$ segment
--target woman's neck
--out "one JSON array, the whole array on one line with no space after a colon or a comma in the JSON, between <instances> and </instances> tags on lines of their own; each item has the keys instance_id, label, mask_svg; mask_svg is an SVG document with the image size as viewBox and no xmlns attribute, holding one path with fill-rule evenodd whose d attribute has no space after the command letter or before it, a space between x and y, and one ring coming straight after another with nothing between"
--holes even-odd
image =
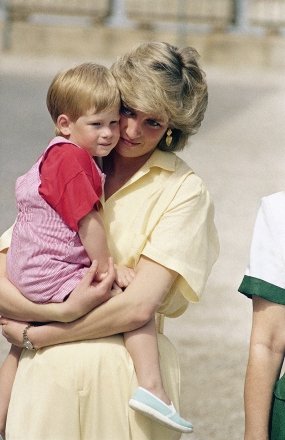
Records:
<instances>
[{"instance_id":1,"label":"woman's neck","mask_svg":"<svg viewBox=\"0 0 285 440\"><path fill-rule=\"evenodd\" d=\"M134 158L123 157L117 154L114 150L104 161L104 173L106 174L105 193L105 197L106 199L116 192L144 165L149 158L151 156L152 152L146 155Z\"/></svg>"}]
</instances>

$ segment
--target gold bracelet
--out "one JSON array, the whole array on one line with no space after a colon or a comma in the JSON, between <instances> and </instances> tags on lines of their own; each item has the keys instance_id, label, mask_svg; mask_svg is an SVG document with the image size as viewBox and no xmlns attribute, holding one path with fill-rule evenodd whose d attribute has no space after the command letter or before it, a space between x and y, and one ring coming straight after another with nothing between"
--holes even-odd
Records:
<instances>
[{"instance_id":1,"label":"gold bracelet","mask_svg":"<svg viewBox=\"0 0 285 440\"><path fill-rule=\"evenodd\" d=\"M27 332L28 330L31 326L31 324L29 324L24 328L23 333L23 347L27 349L28 350L35 350L35 348L29 338Z\"/></svg>"}]
</instances>

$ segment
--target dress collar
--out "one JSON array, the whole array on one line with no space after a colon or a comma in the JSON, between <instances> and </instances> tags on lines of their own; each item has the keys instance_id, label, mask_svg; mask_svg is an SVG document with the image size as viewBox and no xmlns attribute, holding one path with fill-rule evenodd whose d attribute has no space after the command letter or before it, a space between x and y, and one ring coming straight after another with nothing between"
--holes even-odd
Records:
<instances>
[{"instance_id":1,"label":"dress collar","mask_svg":"<svg viewBox=\"0 0 285 440\"><path fill-rule=\"evenodd\" d=\"M146 171L153 167L158 167L168 171L174 171L175 169L175 165L177 157L174 153L171 153L163 151L156 149L152 154L150 157L141 168L141 170Z\"/></svg>"}]
</instances>

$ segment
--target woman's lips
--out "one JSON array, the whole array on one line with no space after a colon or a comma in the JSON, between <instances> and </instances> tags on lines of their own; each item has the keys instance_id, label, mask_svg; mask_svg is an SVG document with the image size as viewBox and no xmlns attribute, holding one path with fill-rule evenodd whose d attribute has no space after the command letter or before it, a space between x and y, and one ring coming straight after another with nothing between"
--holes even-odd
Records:
<instances>
[{"instance_id":1,"label":"woman's lips","mask_svg":"<svg viewBox=\"0 0 285 440\"><path fill-rule=\"evenodd\" d=\"M135 147L135 146L139 145L139 142L132 141L125 138L120 138L122 142L126 145L131 147Z\"/></svg>"}]
</instances>

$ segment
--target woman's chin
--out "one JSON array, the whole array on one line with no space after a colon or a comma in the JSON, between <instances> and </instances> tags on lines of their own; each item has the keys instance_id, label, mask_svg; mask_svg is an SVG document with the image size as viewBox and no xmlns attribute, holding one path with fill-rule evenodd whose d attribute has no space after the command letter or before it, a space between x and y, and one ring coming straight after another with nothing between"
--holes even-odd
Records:
<instances>
[{"instance_id":1,"label":"woman's chin","mask_svg":"<svg viewBox=\"0 0 285 440\"><path fill-rule=\"evenodd\" d=\"M139 153L136 149L135 151L135 147L129 147L121 144L116 146L115 150L117 154L123 157L137 157L141 155Z\"/></svg>"}]
</instances>

